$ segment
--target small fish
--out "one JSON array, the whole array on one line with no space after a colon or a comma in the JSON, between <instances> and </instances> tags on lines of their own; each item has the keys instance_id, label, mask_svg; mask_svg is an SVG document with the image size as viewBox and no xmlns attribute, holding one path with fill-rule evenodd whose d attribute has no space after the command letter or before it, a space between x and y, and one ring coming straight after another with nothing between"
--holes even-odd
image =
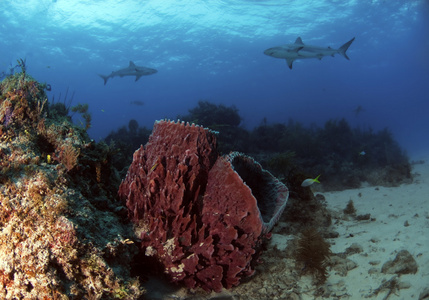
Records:
<instances>
[{"instance_id":1,"label":"small fish","mask_svg":"<svg viewBox=\"0 0 429 300\"><path fill-rule=\"evenodd\" d=\"M358 155L362 156L366 155L366 152L364 151L362 151L358 153L360 154Z\"/></svg>"},{"instance_id":2,"label":"small fish","mask_svg":"<svg viewBox=\"0 0 429 300\"><path fill-rule=\"evenodd\" d=\"M133 101L130 101L130 104L139 106L143 106L144 104L144 102L142 101L137 100Z\"/></svg>"},{"instance_id":3,"label":"small fish","mask_svg":"<svg viewBox=\"0 0 429 300\"><path fill-rule=\"evenodd\" d=\"M361 105L358 105L354 110L355 116L357 117L361 112L365 111Z\"/></svg>"},{"instance_id":4,"label":"small fish","mask_svg":"<svg viewBox=\"0 0 429 300\"><path fill-rule=\"evenodd\" d=\"M159 163L157 162L151 167L150 172L151 172L155 170Z\"/></svg>"},{"instance_id":5,"label":"small fish","mask_svg":"<svg viewBox=\"0 0 429 300\"><path fill-rule=\"evenodd\" d=\"M102 110L100 111L104 113L106 111L104 109L100 109Z\"/></svg>"},{"instance_id":6,"label":"small fish","mask_svg":"<svg viewBox=\"0 0 429 300\"><path fill-rule=\"evenodd\" d=\"M132 244L135 243L133 241L129 239L124 239L126 240L122 240L121 243L124 244L129 244L127 245Z\"/></svg>"},{"instance_id":7,"label":"small fish","mask_svg":"<svg viewBox=\"0 0 429 300\"><path fill-rule=\"evenodd\" d=\"M320 183L318 179L320 176L319 174L316 178L312 179L311 178L307 179L304 180L301 185L303 187L307 187L311 185L316 182L319 183Z\"/></svg>"}]
</instances>

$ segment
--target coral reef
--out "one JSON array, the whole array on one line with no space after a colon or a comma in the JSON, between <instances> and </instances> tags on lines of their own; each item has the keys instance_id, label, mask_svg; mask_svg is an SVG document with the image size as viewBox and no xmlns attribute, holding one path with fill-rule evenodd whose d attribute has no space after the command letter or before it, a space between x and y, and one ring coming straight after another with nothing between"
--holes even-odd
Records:
<instances>
[{"instance_id":1,"label":"coral reef","mask_svg":"<svg viewBox=\"0 0 429 300\"><path fill-rule=\"evenodd\" d=\"M198 106L194 108L189 110L189 115L185 116L178 116L178 118L188 122L201 124L206 127L218 127L212 129L219 129L226 126L237 126L241 123L241 118L238 113L238 110L235 106L227 107L221 104L220 105L216 105L207 101L199 101Z\"/></svg>"},{"instance_id":2,"label":"coral reef","mask_svg":"<svg viewBox=\"0 0 429 300\"><path fill-rule=\"evenodd\" d=\"M239 151L255 157L262 165L276 176L281 178L284 183L291 188L291 178L296 175L305 174L308 179L318 174L323 174L323 190L340 190L348 188L357 188L365 181L372 185L395 186L412 181L411 167L406 154L395 141L391 132L387 128L376 133L372 129L364 130L351 128L345 119L335 120L328 120L323 127L314 126L304 127L301 123L291 120L284 124L277 123L269 124L265 118L260 125L249 131L239 126L241 118L234 106L228 107L213 104L206 101L200 101L197 107L190 109L188 115L178 117L189 122L197 120L201 124L215 130L219 131L218 146L221 152Z\"/></svg>"},{"instance_id":3,"label":"coral reef","mask_svg":"<svg viewBox=\"0 0 429 300\"><path fill-rule=\"evenodd\" d=\"M238 113L238 109L234 106L227 107L221 104L216 105L207 101L200 100L195 108L190 109L188 115L178 115L177 118L186 122L199 124L219 132L218 137L218 151L221 153L228 153L231 151L247 152L246 138L249 134L247 131L239 126L242 119Z\"/></svg>"},{"instance_id":4,"label":"coral reef","mask_svg":"<svg viewBox=\"0 0 429 300\"><path fill-rule=\"evenodd\" d=\"M109 135L104 138L105 142L112 146L109 147L116 149L114 159L112 163L115 168L121 172L121 178L125 178L126 172L132 161L133 153L148 141L151 130L144 127L139 127L138 121L131 119L128 124L128 128L124 126L115 131L112 131Z\"/></svg>"},{"instance_id":5,"label":"coral reef","mask_svg":"<svg viewBox=\"0 0 429 300\"><path fill-rule=\"evenodd\" d=\"M216 136L212 131L193 125L164 121L157 121L147 144L134 153L134 158L126 178L119 187L119 197L128 206L130 218L136 223L136 231L141 239L141 251L148 257L152 257L162 264L163 271L175 282L184 282L186 286L192 288L200 286L206 290L220 291L224 287L229 288L239 284L240 279L253 273L253 265L261 251L262 242L266 238L285 207L288 196L288 189L252 159L239 153L232 153L225 157L219 157L216 148Z\"/></svg>"},{"instance_id":6,"label":"coral reef","mask_svg":"<svg viewBox=\"0 0 429 300\"><path fill-rule=\"evenodd\" d=\"M138 248L125 238L133 236L131 225L126 223L120 214L122 206L115 199L119 181L109 163L111 150L105 145L92 142L84 130L72 124L66 115L54 116L56 110L50 110L44 90L46 85L41 84L25 73L25 65L21 64L22 72L7 77L0 84L0 299L136 299L144 293L137 279L131 277L129 265Z\"/></svg>"}]
</instances>

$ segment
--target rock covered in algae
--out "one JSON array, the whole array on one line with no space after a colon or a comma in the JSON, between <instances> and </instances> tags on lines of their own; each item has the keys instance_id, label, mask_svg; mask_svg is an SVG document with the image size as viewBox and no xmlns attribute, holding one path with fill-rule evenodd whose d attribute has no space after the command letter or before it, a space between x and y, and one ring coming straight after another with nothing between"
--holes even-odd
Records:
<instances>
[{"instance_id":1,"label":"rock covered in algae","mask_svg":"<svg viewBox=\"0 0 429 300\"><path fill-rule=\"evenodd\" d=\"M5 78L0 85L0 299L136 299L143 294L137 279L130 276L129 265L137 247L131 242L132 230L113 212L121 209L115 200L116 186L113 170L108 166L112 151L106 145L96 144L90 140L84 129L71 124L67 116L58 117L51 113L44 89L46 85L41 84L26 74L24 65L23 72Z\"/></svg>"}]
</instances>

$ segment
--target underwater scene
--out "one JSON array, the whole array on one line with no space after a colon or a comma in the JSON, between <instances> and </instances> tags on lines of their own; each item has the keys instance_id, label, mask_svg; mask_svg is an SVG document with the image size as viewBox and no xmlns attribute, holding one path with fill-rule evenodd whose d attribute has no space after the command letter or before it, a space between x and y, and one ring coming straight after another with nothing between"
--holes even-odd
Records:
<instances>
[{"instance_id":1,"label":"underwater scene","mask_svg":"<svg viewBox=\"0 0 429 300\"><path fill-rule=\"evenodd\" d=\"M53 0L1 0L0 5L0 263L0 299L131 299L182 300L429 299L429 1L344 0L245 0L183 1L165 0L77 1Z\"/></svg>"}]
</instances>

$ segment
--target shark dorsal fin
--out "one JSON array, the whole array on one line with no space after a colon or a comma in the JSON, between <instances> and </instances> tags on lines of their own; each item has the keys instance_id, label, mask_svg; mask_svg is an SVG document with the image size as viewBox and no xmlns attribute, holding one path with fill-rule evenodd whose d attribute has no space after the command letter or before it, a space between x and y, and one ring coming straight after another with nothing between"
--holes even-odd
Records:
<instances>
[{"instance_id":1,"label":"shark dorsal fin","mask_svg":"<svg viewBox=\"0 0 429 300\"><path fill-rule=\"evenodd\" d=\"M130 61L129 64L130 69L131 68L135 68L136 66L133 61Z\"/></svg>"},{"instance_id":2,"label":"shark dorsal fin","mask_svg":"<svg viewBox=\"0 0 429 300\"><path fill-rule=\"evenodd\" d=\"M298 37L295 42L295 44L304 45L304 43L302 41L301 37Z\"/></svg>"}]
</instances>

